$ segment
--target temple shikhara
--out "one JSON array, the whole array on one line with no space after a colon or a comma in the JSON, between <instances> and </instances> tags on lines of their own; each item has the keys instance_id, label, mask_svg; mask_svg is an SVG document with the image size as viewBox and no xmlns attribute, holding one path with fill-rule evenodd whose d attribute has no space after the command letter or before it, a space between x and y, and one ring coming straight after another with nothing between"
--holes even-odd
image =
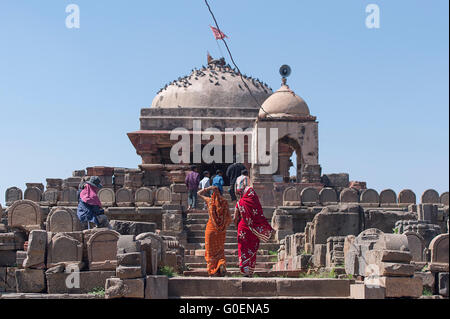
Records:
<instances>
[{"instance_id":1,"label":"temple shikhara","mask_svg":"<svg viewBox=\"0 0 450 319\"><path fill-rule=\"evenodd\" d=\"M206 64L164 86L155 96L150 106L140 109L139 129L127 134L136 152L136 168L98 166L74 169L72 177L48 178L44 181L28 181L5 190L5 207L0 207L0 299L39 296L43 298L144 298L151 299L217 297L228 298L256 298L260 297L301 298L337 297L362 299L405 298L448 298L449 269L449 194L430 189L418 195L406 188L397 193L391 189L377 190L370 188L370 181L351 181L348 173L323 174L319 159L319 121L314 115L314 104L308 105L300 96L302 90L282 76L275 91L262 80L242 74L223 59L214 59L208 55ZM194 164L200 173L207 170L212 176L240 161L248 170L251 184L259 197L265 217L276 233L268 242L261 242L256 261L255 278L240 277L236 227L232 223L226 231L225 248L228 276L220 278L207 276L205 256L205 229L209 216L201 199L196 209L188 209L188 191L184 180ZM89 227L79 221L77 214L79 184L96 175L103 186L97 193L111 228ZM232 213L236 204L229 195L230 179L224 174L224 194ZM79 285L68 285L68 276L79 277Z\"/></svg>"}]
</instances>

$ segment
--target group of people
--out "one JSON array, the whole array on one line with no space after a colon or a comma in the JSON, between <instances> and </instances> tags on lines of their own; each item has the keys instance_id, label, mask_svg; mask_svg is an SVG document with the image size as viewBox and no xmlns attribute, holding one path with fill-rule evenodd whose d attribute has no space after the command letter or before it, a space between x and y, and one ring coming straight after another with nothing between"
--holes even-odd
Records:
<instances>
[{"instance_id":1,"label":"group of people","mask_svg":"<svg viewBox=\"0 0 450 319\"><path fill-rule=\"evenodd\" d=\"M237 200L233 218L229 211L229 203L223 196L223 187L224 183L221 171L217 171L211 185L209 172L204 172L201 180L196 168L192 166L192 170L185 179L189 194L189 208L196 208L197 202L197 195L203 199L209 215L205 233L205 257L207 264L207 271L210 276L225 276L226 272L225 246L226 230L233 220L237 230L239 264L240 272L247 277L252 276L256 266L256 259L260 241L267 242L273 237L274 231L264 216L258 196L250 183L248 172L241 163L230 165L227 171L227 176L230 180L230 195L233 201Z\"/></svg>"},{"instance_id":2,"label":"group of people","mask_svg":"<svg viewBox=\"0 0 450 319\"><path fill-rule=\"evenodd\" d=\"M245 276L251 277L256 266L256 259L260 241L267 242L273 237L274 231L264 216L258 196L252 186L246 169L233 164L226 172L231 182L230 193L232 200L237 199L233 218L230 213L228 201L223 197L223 189L224 183L223 172L218 170L211 183L209 172L204 172L202 180L195 166L187 176L185 181L188 188L189 202L189 209L196 208L197 204L197 196L203 198L209 217L205 233L205 258L207 262L207 271L210 276L224 276L226 272L225 245L227 227L234 221L237 230L239 265L241 273ZM101 202L98 196L98 192L102 187L99 177L93 176L80 184L78 192L78 202L77 215L84 228L90 228L90 222L101 228L111 228L108 219L104 213Z\"/></svg>"}]
</instances>

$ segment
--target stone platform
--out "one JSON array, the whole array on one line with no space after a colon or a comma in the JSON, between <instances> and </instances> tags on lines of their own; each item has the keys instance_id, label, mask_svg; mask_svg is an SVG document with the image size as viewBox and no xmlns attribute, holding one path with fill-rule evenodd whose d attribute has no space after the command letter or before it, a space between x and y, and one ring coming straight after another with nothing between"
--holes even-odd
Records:
<instances>
[{"instance_id":1,"label":"stone platform","mask_svg":"<svg viewBox=\"0 0 450 319\"><path fill-rule=\"evenodd\" d=\"M318 298L322 297L333 298L350 298L350 285L354 281L346 279L331 279L325 278L313 279L307 278L303 279L283 278L227 278L175 277L169 279L169 299L192 298L293 298Z\"/></svg>"}]
</instances>

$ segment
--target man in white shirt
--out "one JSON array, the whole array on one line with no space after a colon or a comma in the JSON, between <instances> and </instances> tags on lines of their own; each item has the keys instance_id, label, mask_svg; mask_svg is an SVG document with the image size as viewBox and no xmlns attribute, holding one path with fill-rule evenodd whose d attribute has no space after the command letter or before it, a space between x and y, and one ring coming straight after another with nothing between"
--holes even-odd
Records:
<instances>
[{"instance_id":1,"label":"man in white shirt","mask_svg":"<svg viewBox=\"0 0 450 319\"><path fill-rule=\"evenodd\" d=\"M203 178L200 182L199 185L199 189L205 189L211 186L210 181L210 175L209 171L204 171L203 174ZM210 192L206 193L205 195L208 197L210 197ZM204 209L208 208L207 207L206 202L204 205Z\"/></svg>"}]
</instances>

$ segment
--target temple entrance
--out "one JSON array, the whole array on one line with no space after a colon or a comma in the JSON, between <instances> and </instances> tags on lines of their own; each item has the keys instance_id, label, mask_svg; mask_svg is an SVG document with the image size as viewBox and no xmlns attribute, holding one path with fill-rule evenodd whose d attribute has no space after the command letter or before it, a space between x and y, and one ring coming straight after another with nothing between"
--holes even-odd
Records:
<instances>
[{"instance_id":1,"label":"temple entrance","mask_svg":"<svg viewBox=\"0 0 450 319\"><path fill-rule=\"evenodd\" d=\"M301 169L302 165L301 156L301 150L299 144L293 139L287 136L285 136L278 141L278 154L279 162L277 174L282 176L284 182L288 183L298 181L301 179Z\"/></svg>"}]
</instances>

